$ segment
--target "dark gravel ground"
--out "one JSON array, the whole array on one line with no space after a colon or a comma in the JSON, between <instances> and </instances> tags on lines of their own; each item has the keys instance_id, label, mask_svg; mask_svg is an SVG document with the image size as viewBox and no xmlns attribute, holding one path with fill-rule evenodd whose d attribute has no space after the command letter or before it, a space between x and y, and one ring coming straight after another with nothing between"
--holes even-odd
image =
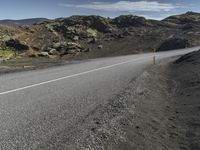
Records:
<instances>
[{"instance_id":1,"label":"dark gravel ground","mask_svg":"<svg viewBox=\"0 0 200 150\"><path fill-rule=\"evenodd\" d=\"M178 85L178 89L176 93L175 109L177 114L177 118L176 120L177 126L181 127L183 127L179 129L179 131L181 133L181 137L180 141L181 149L185 150L199 150L200 148L200 97L200 51L195 51L197 52L190 53L182 57L175 62L172 66L172 70L171 75L173 76L174 80L176 80ZM185 141L184 143L181 141Z\"/></svg>"}]
</instances>

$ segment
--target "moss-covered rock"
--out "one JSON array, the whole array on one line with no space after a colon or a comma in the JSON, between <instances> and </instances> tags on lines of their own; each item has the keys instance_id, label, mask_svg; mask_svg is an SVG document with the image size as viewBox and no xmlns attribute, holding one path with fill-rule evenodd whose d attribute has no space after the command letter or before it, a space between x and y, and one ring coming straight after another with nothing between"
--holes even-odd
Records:
<instances>
[{"instance_id":1,"label":"moss-covered rock","mask_svg":"<svg viewBox=\"0 0 200 150\"><path fill-rule=\"evenodd\" d=\"M18 53L15 52L11 50L6 49L8 50L0 50L0 61L3 61L11 59L16 58L19 56Z\"/></svg>"},{"instance_id":2,"label":"moss-covered rock","mask_svg":"<svg viewBox=\"0 0 200 150\"><path fill-rule=\"evenodd\" d=\"M7 35L4 35L0 36L0 41L3 42L9 41L11 38L11 37Z\"/></svg>"},{"instance_id":3,"label":"moss-covered rock","mask_svg":"<svg viewBox=\"0 0 200 150\"><path fill-rule=\"evenodd\" d=\"M87 36L89 38L96 38L97 36L97 31L94 29L89 28L89 29L86 30Z\"/></svg>"},{"instance_id":4,"label":"moss-covered rock","mask_svg":"<svg viewBox=\"0 0 200 150\"><path fill-rule=\"evenodd\" d=\"M54 29L54 28L51 24L47 24L46 27L46 28L56 36L58 36L58 34Z\"/></svg>"},{"instance_id":5,"label":"moss-covered rock","mask_svg":"<svg viewBox=\"0 0 200 150\"><path fill-rule=\"evenodd\" d=\"M54 55L58 54L57 50L55 49L50 49L49 52L50 55Z\"/></svg>"},{"instance_id":6,"label":"moss-covered rock","mask_svg":"<svg viewBox=\"0 0 200 150\"><path fill-rule=\"evenodd\" d=\"M66 48L70 50L71 49L82 49L83 47L78 43L73 42L69 42L68 41L67 46Z\"/></svg>"},{"instance_id":7,"label":"moss-covered rock","mask_svg":"<svg viewBox=\"0 0 200 150\"><path fill-rule=\"evenodd\" d=\"M57 49L55 50L60 51L64 50L65 51L73 49L83 49L83 48L79 43L71 42L57 42L59 43L54 43L52 47L54 48L52 49Z\"/></svg>"}]
</instances>

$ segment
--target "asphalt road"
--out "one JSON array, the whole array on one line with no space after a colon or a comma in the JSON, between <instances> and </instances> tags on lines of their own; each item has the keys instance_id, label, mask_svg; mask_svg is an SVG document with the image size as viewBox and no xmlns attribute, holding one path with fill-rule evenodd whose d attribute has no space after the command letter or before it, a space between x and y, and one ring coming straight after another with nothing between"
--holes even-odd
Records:
<instances>
[{"instance_id":1,"label":"asphalt road","mask_svg":"<svg viewBox=\"0 0 200 150\"><path fill-rule=\"evenodd\" d=\"M83 62L77 62L69 65L49 68L41 70L30 71L1 75L0 78L0 149L38 149L42 145L44 148L46 143L54 145L59 141L53 140L51 142L52 137L59 137L60 133L69 129L77 124L79 119L83 118L90 112L95 109L98 105L106 103L124 89L130 82L152 65L153 52L147 54L143 54L115 57L110 57L98 59L87 60ZM157 61L161 59L181 55L199 49L199 47L187 49L177 51L161 52L156 54ZM65 144L63 139L63 145Z\"/></svg>"}]
</instances>

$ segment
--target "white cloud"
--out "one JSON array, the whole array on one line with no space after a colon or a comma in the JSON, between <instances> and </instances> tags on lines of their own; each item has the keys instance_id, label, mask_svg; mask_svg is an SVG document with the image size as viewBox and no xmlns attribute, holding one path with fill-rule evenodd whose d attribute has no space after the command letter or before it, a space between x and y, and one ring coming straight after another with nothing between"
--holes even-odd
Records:
<instances>
[{"instance_id":1,"label":"white cloud","mask_svg":"<svg viewBox=\"0 0 200 150\"><path fill-rule=\"evenodd\" d=\"M127 1L119 1L117 2L112 3L108 2L93 2L86 4L81 4L77 5L71 4L59 4L59 6L68 7L68 8L70 7L80 9L100 10L107 11L123 11L128 12L145 11L157 12L162 11L170 11L178 7L177 5L174 5L170 3L163 3L156 1L139 1L135 2Z\"/></svg>"}]
</instances>

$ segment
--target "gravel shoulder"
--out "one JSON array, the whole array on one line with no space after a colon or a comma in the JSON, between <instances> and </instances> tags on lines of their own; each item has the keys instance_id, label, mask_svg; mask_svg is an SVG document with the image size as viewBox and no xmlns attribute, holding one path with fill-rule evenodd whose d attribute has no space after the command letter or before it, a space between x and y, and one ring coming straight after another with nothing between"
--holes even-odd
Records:
<instances>
[{"instance_id":1,"label":"gravel shoulder","mask_svg":"<svg viewBox=\"0 0 200 150\"><path fill-rule=\"evenodd\" d=\"M182 64L174 62L177 58L172 58L169 60L163 60L143 73L139 78L135 79L129 84L125 90L105 105L100 105L86 116L83 120L79 120L76 125L67 130L60 133L58 137L51 137L53 138L37 148L41 149L45 148L52 149L81 149L92 150L96 149L103 150L165 150L200 150L200 120L198 116L200 115L200 103L198 98L200 93L200 78L199 59L189 64L187 61ZM58 141L52 145L50 141Z\"/></svg>"}]
</instances>

